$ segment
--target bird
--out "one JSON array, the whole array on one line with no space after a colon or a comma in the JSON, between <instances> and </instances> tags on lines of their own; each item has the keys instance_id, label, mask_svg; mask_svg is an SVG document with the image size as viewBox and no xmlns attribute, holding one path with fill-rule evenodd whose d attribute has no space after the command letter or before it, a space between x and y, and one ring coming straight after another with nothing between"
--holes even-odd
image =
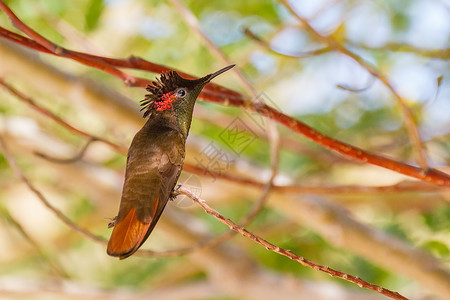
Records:
<instances>
[{"instance_id":1,"label":"bird","mask_svg":"<svg viewBox=\"0 0 450 300\"><path fill-rule=\"evenodd\" d=\"M214 78L234 67L236 65L230 65L215 72L194 80L182 78L175 70L163 74L145 88L149 92L141 102L144 118L148 118L145 124L135 135L128 150L124 184L118 213L110 226L114 227L107 245L107 255L124 259L135 253L146 240L154 228L172 194L182 170L185 157L185 144L189 133L195 102L203 87Z\"/></svg>"}]
</instances>

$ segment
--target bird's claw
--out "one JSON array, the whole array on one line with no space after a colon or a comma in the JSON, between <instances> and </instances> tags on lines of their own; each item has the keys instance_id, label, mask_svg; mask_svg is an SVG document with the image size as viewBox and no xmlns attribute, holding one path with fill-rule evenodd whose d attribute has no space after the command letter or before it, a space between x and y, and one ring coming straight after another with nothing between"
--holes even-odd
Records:
<instances>
[{"instance_id":1,"label":"bird's claw","mask_svg":"<svg viewBox=\"0 0 450 300\"><path fill-rule=\"evenodd\" d=\"M180 184L178 184L171 193L170 197L168 198L172 201L180 194L179 189L180 189L182 185Z\"/></svg>"},{"instance_id":2,"label":"bird's claw","mask_svg":"<svg viewBox=\"0 0 450 300\"><path fill-rule=\"evenodd\" d=\"M108 224L108 228L110 228L114 227L117 219L117 216L113 217L115 218L106 218L104 219L109 220Z\"/></svg>"}]
</instances>

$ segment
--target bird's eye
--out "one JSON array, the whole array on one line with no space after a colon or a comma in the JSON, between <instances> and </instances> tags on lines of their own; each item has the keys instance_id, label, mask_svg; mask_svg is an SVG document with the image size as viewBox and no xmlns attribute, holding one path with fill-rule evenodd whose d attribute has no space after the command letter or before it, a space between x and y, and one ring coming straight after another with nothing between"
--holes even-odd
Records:
<instances>
[{"instance_id":1,"label":"bird's eye","mask_svg":"<svg viewBox=\"0 0 450 300\"><path fill-rule=\"evenodd\" d=\"M179 89L177 92L177 96L181 98L185 97L186 93L187 92L183 89Z\"/></svg>"}]
</instances>

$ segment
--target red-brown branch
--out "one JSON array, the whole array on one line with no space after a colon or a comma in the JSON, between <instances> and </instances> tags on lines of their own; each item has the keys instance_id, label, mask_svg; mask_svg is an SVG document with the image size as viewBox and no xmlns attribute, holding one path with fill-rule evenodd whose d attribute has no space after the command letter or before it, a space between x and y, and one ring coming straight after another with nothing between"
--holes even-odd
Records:
<instances>
[{"instance_id":1,"label":"red-brown branch","mask_svg":"<svg viewBox=\"0 0 450 300\"><path fill-rule=\"evenodd\" d=\"M127 59L122 59L103 57L70 50L58 46L58 49L64 49L63 53L52 52L32 39L20 35L10 31L0 26L0 36L13 42L32 49L45 53L74 60L82 64L102 70L124 81L122 76L118 76L116 72L111 70L107 70L91 63L95 61L118 68L141 70L157 73L161 73L173 70L177 71L182 77L193 79L197 77L169 67L151 62L135 56L131 56ZM213 97L221 98L225 103L226 100L231 98L243 101L244 97L239 93L214 83L210 83L202 90L202 95L206 95ZM134 77L131 81L125 82L128 86L135 87L146 87L152 81L144 78ZM2 3L0 0L0 8L2 7ZM127 77L132 77L131 75L127 74Z\"/></svg>"},{"instance_id":2,"label":"red-brown branch","mask_svg":"<svg viewBox=\"0 0 450 300\"><path fill-rule=\"evenodd\" d=\"M212 102L239 107L254 111L277 122L315 142L348 158L357 161L377 165L397 172L442 186L450 186L450 175L431 168L425 171L419 168L385 157L371 153L324 135L298 120L284 114L264 104L251 101L241 94L215 84L208 84L201 95L202 99ZM0 36L33 49L74 60L86 65L99 69L121 79L127 86L134 86L145 87L150 81L146 79L134 77L119 70L116 68L123 68L138 69L153 72L162 72L170 69L167 67L152 63L137 57L131 57L127 59L118 59L102 57L69 50L52 43L28 27L0 0L0 7L8 16L15 26L30 36L32 40L9 31L0 27ZM183 76L194 78L185 73L179 72Z\"/></svg>"},{"instance_id":3,"label":"red-brown branch","mask_svg":"<svg viewBox=\"0 0 450 300\"><path fill-rule=\"evenodd\" d=\"M284 114L261 102L259 105L256 104L250 108L262 115L276 120L281 124L303 135L307 138L327 148L354 160L368 163L379 166L410 176L415 177L424 181L431 182L439 185L450 186L450 176L447 174L435 169L429 169L425 171L420 168L396 161L392 159L365 151L357 147L350 145L327 136L313 129L307 125Z\"/></svg>"}]
</instances>

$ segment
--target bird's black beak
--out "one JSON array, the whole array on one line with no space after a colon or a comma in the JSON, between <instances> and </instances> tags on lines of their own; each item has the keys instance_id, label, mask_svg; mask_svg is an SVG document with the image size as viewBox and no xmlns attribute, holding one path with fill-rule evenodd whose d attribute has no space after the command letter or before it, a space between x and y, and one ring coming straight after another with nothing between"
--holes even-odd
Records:
<instances>
[{"instance_id":1,"label":"bird's black beak","mask_svg":"<svg viewBox=\"0 0 450 300\"><path fill-rule=\"evenodd\" d=\"M211 74L207 75L204 77L203 81L205 84L209 82L214 78L223 73L227 71L235 66L235 64L233 64L219 70Z\"/></svg>"}]
</instances>

